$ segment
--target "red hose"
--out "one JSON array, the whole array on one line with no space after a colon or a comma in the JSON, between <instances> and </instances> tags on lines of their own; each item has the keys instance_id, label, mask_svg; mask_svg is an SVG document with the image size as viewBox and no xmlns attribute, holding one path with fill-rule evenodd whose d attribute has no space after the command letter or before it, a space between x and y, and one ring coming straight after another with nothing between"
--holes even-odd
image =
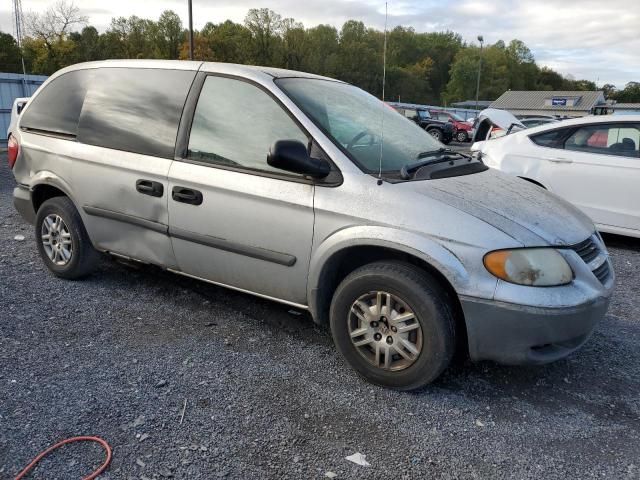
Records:
<instances>
[{"instance_id":1,"label":"red hose","mask_svg":"<svg viewBox=\"0 0 640 480\"><path fill-rule=\"evenodd\" d=\"M63 440L48 448L41 453L25 468L18 474L15 480L22 480L28 472L31 471L40 460L53 451L62 446L69 443L85 441L95 442L101 445L106 452L106 459L102 466L100 467L88 476L83 478L82 480L92 480L99 476L108 466L110 464L112 457L112 452L111 448L107 442L99 437L89 436L77 436L79 437L74 437Z\"/></svg>"}]
</instances>

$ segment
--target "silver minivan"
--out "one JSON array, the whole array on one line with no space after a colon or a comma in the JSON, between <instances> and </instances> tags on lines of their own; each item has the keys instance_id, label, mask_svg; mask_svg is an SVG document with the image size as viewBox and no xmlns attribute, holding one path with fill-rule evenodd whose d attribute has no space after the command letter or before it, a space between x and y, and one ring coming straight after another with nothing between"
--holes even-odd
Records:
<instances>
[{"instance_id":1,"label":"silver minivan","mask_svg":"<svg viewBox=\"0 0 640 480\"><path fill-rule=\"evenodd\" d=\"M9 142L8 159L18 184L14 191L14 205L35 228L38 249L47 267L59 278L76 279L91 273L103 253L163 267L167 270L308 310L316 323L329 325L338 350L355 370L371 382L397 389L415 389L436 379L459 350L475 360L492 360L508 364L541 364L562 358L581 347L607 309L615 280L606 248L590 220L574 207L534 185L487 168L480 160L450 151L414 123L364 91L343 82L304 73L267 68L214 63L134 60L87 63L63 69L50 78L29 101Z\"/></svg>"}]
</instances>

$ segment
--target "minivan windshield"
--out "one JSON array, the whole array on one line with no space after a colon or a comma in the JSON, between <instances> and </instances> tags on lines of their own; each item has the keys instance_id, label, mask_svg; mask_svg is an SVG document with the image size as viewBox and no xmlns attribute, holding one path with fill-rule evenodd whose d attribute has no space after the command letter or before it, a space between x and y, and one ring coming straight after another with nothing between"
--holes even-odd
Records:
<instances>
[{"instance_id":1,"label":"minivan windshield","mask_svg":"<svg viewBox=\"0 0 640 480\"><path fill-rule=\"evenodd\" d=\"M368 173L377 174L382 160L382 173L399 172L402 167L425 158L426 154L440 151L444 146L416 124L373 96L354 86L336 81L307 78L281 78L276 80L277 84L294 103L344 152L362 169Z\"/></svg>"}]
</instances>

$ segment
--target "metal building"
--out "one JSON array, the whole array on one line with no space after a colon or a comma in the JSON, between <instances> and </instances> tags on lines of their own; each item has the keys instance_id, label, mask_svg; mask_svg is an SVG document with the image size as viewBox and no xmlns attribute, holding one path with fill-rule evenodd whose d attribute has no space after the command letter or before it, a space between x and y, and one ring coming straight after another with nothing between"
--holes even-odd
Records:
<instances>
[{"instance_id":1,"label":"metal building","mask_svg":"<svg viewBox=\"0 0 640 480\"><path fill-rule=\"evenodd\" d=\"M603 91L517 91L509 90L504 93L489 106L493 108L506 110L517 116L547 116L570 117L579 117L594 114L606 114L611 106L606 100Z\"/></svg>"},{"instance_id":2,"label":"metal building","mask_svg":"<svg viewBox=\"0 0 640 480\"><path fill-rule=\"evenodd\" d=\"M31 96L36 90L48 77L39 75L26 75L11 73L0 73L0 149L6 148L7 144L7 139L6 132L10 122L11 110L15 98Z\"/></svg>"}]
</instances>

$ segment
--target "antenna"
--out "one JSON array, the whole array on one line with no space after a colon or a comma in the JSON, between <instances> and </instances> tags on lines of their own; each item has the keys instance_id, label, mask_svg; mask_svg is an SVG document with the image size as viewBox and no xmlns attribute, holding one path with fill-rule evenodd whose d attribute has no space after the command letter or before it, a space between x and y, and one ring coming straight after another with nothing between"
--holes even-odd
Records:
<instances>
[{"instance_id":1,"label":"antenna","mask_svg":"<svg viewBox=\"0 0 640 480\"><path fill-rule=\"evenodd\" d=\"M383 68L382 91L382 102L386 101L385 100L386 68L387 33L388 9L388 4L389 3L385 2L385 12L384 35L383 58ZM384 118L385 110L384 105L381 111L381 138L379 158L378 186L382 184L382 162L383 158L384 136Z\"/></svg>"},{"instance_id":2,"label":"antenna","mask_svg":"<svg viewBox=\"0 0 640 480\"><path fill-rule=\"evenodd\" d=\"M382 94L382 101L385 102L385 94L386 72L386 61L387 39L387 25L388 13L387 2L385 2L385 14L384 35L383 58L383 71Z\"/></svg>"}]
</instances>

